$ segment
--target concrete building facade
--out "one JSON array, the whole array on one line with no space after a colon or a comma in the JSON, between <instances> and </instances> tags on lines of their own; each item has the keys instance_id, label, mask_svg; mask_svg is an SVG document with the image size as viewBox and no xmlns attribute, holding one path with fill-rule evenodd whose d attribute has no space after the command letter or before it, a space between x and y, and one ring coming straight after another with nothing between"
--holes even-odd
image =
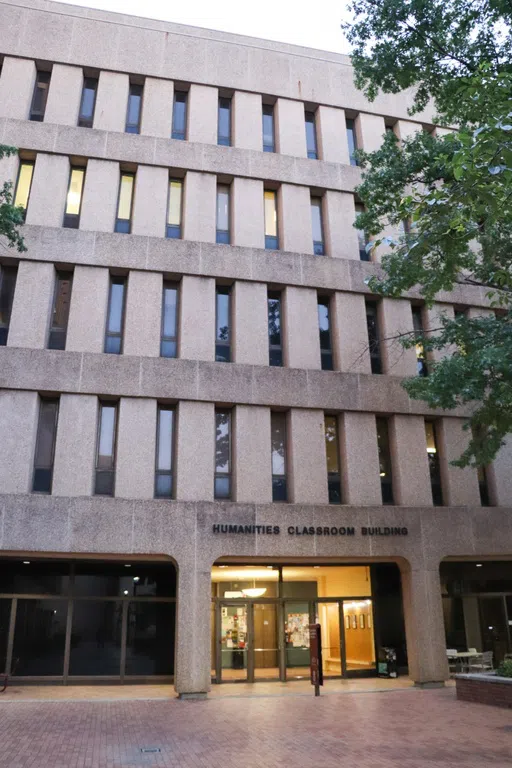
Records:
<instances>
[{"instance_id":1,"label":"concrete building facade","mask_svg":"<svg viewBox=\"0 0 512 768\"><path fill-rule=\"evenodd\" d=\"M18 146L20 155L0 161L0 181L12 180L17 204L24 206L26 253L0 252L0 662L21 679L172 678L180 696L201 695L225 679L292 679L308 668L307 624L318 619L326 631L326 669L334 676L377 672L378 646L396 645L400 661L417 684L442 683L448 676L446 642L493 650L496 658L511 650L512 610L512 450L508 444L485 472L451 466L467 441L463 409L442 414L408 398L400 382L429 364L399 347L394 337L422 323L427 332L441 312L491 312L483 288L462 286L428 310L415 292L397 301L369 294L366 279L379 269L379 252L368 253L354 225L360 172L352 154L354 146L373 151L390 129L401 139L415 130L433 130L431 113L409 117L410 95L380 96L372 105L354 88L349 58L341 55L40 0L0 1L0 144ZM32 637L45 638L35 650Z\"/></svg>"}]
</instances>

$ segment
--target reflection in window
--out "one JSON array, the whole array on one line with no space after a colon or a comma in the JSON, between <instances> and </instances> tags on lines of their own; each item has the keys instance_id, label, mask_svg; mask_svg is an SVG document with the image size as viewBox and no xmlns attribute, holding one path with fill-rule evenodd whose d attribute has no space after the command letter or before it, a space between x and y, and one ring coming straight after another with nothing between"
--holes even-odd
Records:
<instances>
[{"instance_id":1,"label":"reflection in window","mask_svg":"<svg viewBox=\"0 0 512 768\"><path fill-rule=\"evenodd\" d=\"M286 414L278 412L271 412L271 450L272 472L272 497L273 501L287 501L286 462Z\"/></svg>"},{"instance_id":2,"label":"reflection in window","mask_svg":"<svg viewBox=\"0 0 512 768\"><path fill-rule=\"evenodd\" d=\"M79 228L80 213L85 172L85 168L72 168L70 175L63 226L69 228Z\"/></svg>"},{"instance_id":3,"label":"reflection in window","mask_svg":"<svg viewBox=\"0 0 512 768\"><path fill-rule=\"evenodd\" d=\"M98 84L98 78L85 78L84 81L81 100L78 123L79 127L92 127L93 123L96 99Z\"/></svg>"},{"instance_id":4,"label":"reflection in window","mask_svg":"<svg viewBox=\"0 0 512 768\"><path fill-rule=\"evenodd\" d=\"M374 374L382 374L382 366L380 348L380 338L377 307L376 303L367 301L366 304L366 313L368 337L370 359L371 363L371 372Z\"/></svg>"},{"instance_id":5,"label":"reflection in window","mask_svg":"<svg viewBox=\"0 0 512 768\"><path fill-rule=\"evenodd\" d=\"M183 181L175 179L170 179L169 184L168 209L166 235L168 238L181 239L182 198Z\"/></svg>"},{"instance_id":6,"label":"reflection in window","mask_svg":"<svg viewBox=\"0 0 512 768\"><path fill-rule=\"evenodd\" d=\"M70 653L69 674L73 676L120 676L121 666L122 603L118 601L95 601L78 599L73 602L72 639Z\"/></svg>"},{"instance_id":7,"label":"reflection in window","mask_svg":"<svg viewBox=\"0 0 512 768\"><path fill-rule=\"evenodd\" d=\"M187 92L177 91L174 94L173 121L171 138L179 140L186 140L187 118Z\"/></svg>"},{"instance_id":8,"label":"reflection in window","mask_svg":"<svg viewBox=\"0 0 512 768\"><path fill-rule=\"evenodd\" d=\"M231 302L230 287L226 286L218 286L216 290L216 361L221 362L231 362Z\"/></svg>"},{"instance_id":9,"label":"reflection in window","mask_svg":"<svg viewBox=\"0 0 512 768\"><path fill-rule=\"evenodd\" d=\"M341 504L341 485L339 455L338 426L336 416L325 416L325 438L327 466L329 503Z\"/></svg>"},{"instance_id":10,"label":"reflection in window","mask_svg":"<svg viewBox=\"0 0 512 768\"><path fill-rule=\"evenodd\" d=\"M356 230L357 234L359 251L359 257L361 261L371 261L371 253L367 250L367 246L370 241L366 233L362 230L358 229ZM359 203L355 203L355 210L356 216L365 212L364 204Z\"/></svg>"},{"instance_id":11,"label":"reflection in window","mask_svg":"<svg viewBox=\"0 0 512 768\"><path fill-rule=\"evenodd\" d=\"M305 114L306 141L307 147L307 156L311 159L317 159L318 157L316 129L316 116L314 112L306 111Z\"/></svg>"},{"instance_id":12,"label":"reflection in window","mask_svg":"<svg viewBox=\"0 0 512 768\"><path fill-rule=\"evenodd\" d=\"M218 145L231 146L231 98L219 97L218 112Z\"/></svg>"},{"instance_id":13,"label":"reflection in window","mask_svg":"<svg viewBox=\"0 0 512 768\"><path fill-rule=\"evenodd\" d=\"M123 337L124 315L125 293L126 279L123 277L111 276L110 283L108 313L105 340L104 352L112 354L122 354L122 349Z\"/></svg>"},{"instance_id":14,"label":"reflection in window","mask_svg":"<svg viewBox=\"0 0 512 768\"><path fill-rule=\"evenodd\" d=\"M425 352L422 342L418 342L416 345L417 369L418 376L428 376L428 370ZM414 333L418 336L423 336L424 332L423 325L423 316L421 307L412 307L412 313Z\"/></svg>"},{"instance_id":15,"label":"reflection in window","mask_svg":"<svg viewBox=\"0 0 512 768\"><path fill-rule=\"evenodd\" d=\"M215 466L214 495L215 499L231 499L231 412L227 410L216 410L215 415Z\"/></svg>"},{"instance_id":16,"label":"reflection in window","mask_svg":"<svg viewBox=\"0 0 512 768\"><path fill-rule=\"evenodd\" d=\"M143 86L138 84L130 83L129 91L127 112L125 132L139 134L140 132L140 124L142 100L143 90Z\"/></svg>"},{"instance_id":17,"label":"reflection in window","mask_svg":"<svg viewBox=\"0 0 512 768\"><path fill-rule=\"evenodd\" d=\"M32 102L30 113L30 121L43 121L47 102L49 87L51 76L51 72L45 72L37 70Z\"/></svg>"},{"instance_id":18,"label":"reflection in window","mask_svg":"<svg viewBox=\"0 0 512 768\"><path fill-rule=\"evenodd\" d=\"M63 675L67 612L68 606L66 600L48 599L18 599L17 604L13 651L13 675L18 676L59 676Z\"/></svg>"},{"instance_id":19,"label":"reflection in window","mask_svg":"<svg viewBox=\"0 0 512 768\"><path fill-rule=\"evenodd\" d=\"M268 291L268 324L269 346L269 366L283 366L282 332L281 311L281 294L278 292L272 292Z\"/></svg>"},{"instance_id":20,"label":"reflection in window","mask_svg":"<svg viewBox=\"0 0 512 768\"><path fill-rule=\"evenodd\" d=\"M126 659L125 674L141 676L164 675L172 675L174 671L174 645L175 605L171 603L147 602L130 602L128 607L126 649Z\"/></svg>"},{"instance_id":21,"label":"reflection in window","mask_svg":"<svg viewBox=\"0 0 512 768\"><path fill-rule=\"evenodd\" d=\"M162 319L161 334L160 357L175 358L177 355L177 323L178 301L178 286L174 283L164 282L163 286L162 309Z\"/></svg>"},{"instance_id":22,"label":"reflection in window","mask_svg":"<svg viewBox=\"0 0 512 768\"><path fill-rule=\"evenodd\" d=\"M217 202L216 225L216 242L219 243L230 244L230 189L228 185L217 185Z\"/></svg>"},{"instance_id":23,"label":"reflection in window","mask_svg":"<svg viewBox=\"0 0 512 768\"><path fill-rule=\"evenodd\" d=\"M323 370L334 370L331 336L330 317L330 301L329 297L319 297L317 302L319 329L321 360L321 366Z\"/></svg>"},{"instance_id":24,"label":"reflection in window","mask_svg":"<svg viewBox=\"0 0 512 768\"><path fill-rule=\"evenodd\" d=\"M49 335L48 342L48 349L65 350L71 294L73 274L72 272L57 271L56 275L55 286Z\"/></svg>"},{"instance_id":25,"label":"reflection in window","mask_svg":"<svg viewBox=\"0 0 512 768\"><path fill-rule=\"evenodd\" d=\"M115 227L115 232L122 233L130 233L131 229L131 222L132 204L134 181L134 174L122 173L120 180L118 207L116 222Z\"/></svg>"},{"instance_id":26,"label":"reflection in window","mask_svg":"<svg viewBox=\"0 0 512 768\"><path fill-rule=\"evenodd\" d=\"M26 211L28 204L34 168L34 163L30 162L22 161L19 169L14 200L14 206L23 208L24 216L26 215Z\"/></svg>"},{"instance_id":27,"label":"reflection in window","mask_svg":"<svg viewBox=\"0 0 512 768\"><path fill-rule=\"evenodd\" d=\"M357 144L355 126L355 119L346 119L346 128L348 145L349 153L350 164L357 167L359 163L356 157L355 153L357 149Z\"/></svg>"},{"instance_id":28,"label":"reflection in window","mask_svg":"<svg viewBox=\"0 0 512 768\"><path fill-rule=\"evenodd\" d=\"M265 190L264 195L265 234L265 248L268 249L275 250L279 248L278 235L277 210L277 195L275 191L271 190Z\"/></svg>"},{"instance_id":29,"label":"reflection in window","mask_svg":"<svg viewBox=\"0 0 512 768\"><path fill-rule=\"evenodd\" d=\"M38 427L37 431L32 489L33 492L44 493L51 493L52 485L55 445L57 430L58 409L59 403L58 399L41 399L40 403Z\"/></svg>"},{"instance_id":30,"label":"reflection in window","mask_svg":"<svg viewBox=\"0 0 512 768\"><path fill-rule=\"evenodd\" d=\"M173 408L168 406L159 406L157 416L157 434L156 457L155 488L155 498L172 498L173 492L173 449L174 417L175 412Z\"/></svg>"},{"instance_id":31,"label":"reflection in window","mask_svg":"<svg viewBox=\"0 0 512 768\"><path fill-rule=\"evenodd\" d=\"M385 418L377 418L376 421L379 460L382 500L382 504L393 504L392 471L389 441L388 420Z\"/></svg>"},{"instance_id":32,"label":"reflection in window","mask_svg":"<svg viewBox=\"0 0 512 768\"><path fill-rule=\"evenodd\" d=\"M275 152L274 123L274 107L271 105L263 105L262 112L263 143L263 152Z\"/></svg>"},{"instance_id":33,"label":"reflection in window","mask_svg":"<svg viewBox=\"0 0 512 768\"><path fill-rule=\"evenodd\" d=\"M436 432L436 428L434 423L430 421L425 421L426 443L433 501L434 506L439 506L443 505L443 500L441 479L439 455L437 445Z\"/></svg>"},{"instance_id":34,"label":"reflection in window","mask_svg":"<svg viewBox=\"0 0 512 768\"><path fill-rule=\"evenodd\" d=\"M17 277L18 270L17 266L10 266L0 265L0 346L5 346L7 342L13 301Z\"/></svg>"},{"instance_id":35,"label":"reflection in window","mask_svg":"<svg viewBox=\"0 0 512 768\"><path fill-rule=\"evenodd\" d=\"M99 419L97 445L96 460L95 485L95 494L99 495L114 496L115 474L115 449L117 425L117 403L100 402L99 407Z\"/></svg>"},{"instance_id":36,"label":"reflection in window","mask_svg":"<svg viewBox=\"0 0 512 768\"><path fill-rule=\"evenodd\" d=\"M312 226L314 253L316 255L324 255L325 253L322 210L322 199L318 197L311 197L311 206Z\"/></svg>"}]
</instances>

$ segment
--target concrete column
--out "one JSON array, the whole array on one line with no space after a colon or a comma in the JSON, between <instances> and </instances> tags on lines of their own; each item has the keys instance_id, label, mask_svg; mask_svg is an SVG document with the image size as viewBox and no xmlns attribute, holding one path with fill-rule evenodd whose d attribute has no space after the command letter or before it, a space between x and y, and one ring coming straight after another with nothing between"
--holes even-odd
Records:
<instances>
[{"instance_id":1,"label":"concrete column","mask_svg":"<svg viewBox=\"0 0 512 768\"><path fill-rule=\"evenodd\" d=\"M394 415L389 420L389 435L392 469L393 491L395 502L400 505L407 506L432 506L432 498L428 458L425 442L425 422L423 416L405 415Z\"/></svg>"},{"instance_id":2,"label":"concrete column","mask_svg":"<svg viewBox=\"0 0 512 768\"><path fill-rule=\"evenodd\" d=\"M125 132L129 90L129 75L103 70L101 69L99 79L93 123L93 128L106 131Z\"/></svg>"},{"instance_id":3,"label":"concrete column","mask_svg":"<svg viewBox=\"0 0 512 768\"><path fill-rule=\"evenodd\" d=\"M236 281L232 293L233 332L232 336L233 348L233 361L237 363L268 366L269 361L268 315L267 298L267 286L262 283Z\"/></svg>"},{"instance_id":4,"label":"concrete column","mask_svg":"<svg viewBox=\"0 0 512 768\"><path fill-rule=\"evenodd\" d=\"M344 412L340 419L340 439L343 498L345 504L356 505L381 505L382 501L375 415L371 414L351 412Z\"/></svg>"},{"instance_id":5,"label":"concrete column","mask_svg":"<svg viewBox=\"0 0 512 768\"><path fill-rule=\"evenodd\" d=\"M421 124L405 120L398 120L394 126L394 130L400 141L408 138L412 138L414 134L422 130L422 126Z\"/></svg>"},{"instance_id":6,"label":"concrete column","mask_svg":"<svg viewBox=\"0 0 512 768\"><path fill-rule=\"evenodd\" d=\"M284 291L284 347L286 359L286 365L292 368L313 369L321 369L321 364L318 317L317 293L314 289L291 286L287 286Z\"/></svg>"},{"instance_id":7,"label":"concrete column","mask_svg":"<svg viewBox=\"0 0 512 768\"><path fill-rule=\"evenodd\" d=\"M217 144L218 132L218 89L214 87L195 84L191 84L188 96L188 110L187 133L188 141L210 144Z\"/></svg>"},{"instance_id":8,"label":"concrete column","mask_svg":"<svg viewBox=\"0 0 512 768\"><path fill-rule=\"evenodd\" d=\"M174 81L148 77L144 81L144 92L142 105L141 124L140 135L146 135L169 139L171 135L172 127L173 95L174 89Z\"/></svg>"},{"instance_id":9,"label":"concrete column","mask_svg":"<svg viewBox=\"0 0 512 768\"><path fill-rule=\"evenodd\" d=\"M355 214L354 194L327 190L324 196L323 210L324 214L324 235L326 242L326 250L329 257L359 260L358 234L354 226Z\"/></svg>"},{"instance_id":10,"label":"concrete column","mask_svg":"<svg viewBox=\"0 0 512 768\"><path fill-rule=\"evenodd\" d=\"M55 453L52 494L56 496L90 496L93 491L93 484L97 429L98 398L92 395L62 394L60 398L58 426Z\"/></svg>"},{"instance_id":11,"label":"concrete column","mask_svg":"<svg viewBox=\"0 0 512 768\"><path fill-rule=\"evenodd\" d=\"M180 698L193 698L205 696L211 686L211 563L199 563L195 557L178 561L177 600L177 607L174 687Z\"/></svg>"},{"instance_id":12,"label":"concrete column","mask_svg":"<svg viewBox=\"0 0 512 768\"><path fill-rule=\"evenodd\" d=\"M239 177L235 177L231 186L232 236L233 245L248 247L263 248L265 243L264 234L264 194L263 181Z\"/></svg>"},{"instance_id":13,"label":"concrete column","mask_svg":"<svg viewBox=\"0 0 512 768\"><path fill-rule=\"evenodd\" d=\"M458 459L467 446L470 433L463 430L464 419L453 418L443 418L436 422L436 436L439 454L443 496L444 504L448 506L467 505L480 505L480 499L477 470L469 467L463 469L451 465L451 461Z\"/></svg>"},{"instance_id":14,"label":"concrete column","mask_svg":"<svg viewBox=\"0 0 512 768\"><path fill-rule=\"evenodd\" d=\"M244 149L262 151L262 99L260 94L249 93L241 91L235 91L232 100L232 134L233 146Z\"/></svg>"},{"instance_id":15,"label":"concrete column","mask_svg":"<svg viewBox=\"0 0 512 768\"><path fill-rule=\"evenodd\" d=\"M467 648L475 648L479 652L483 651L482 637L478 601L477 596L468 596L462 598Z\"/></svg>"},{"instance_id":16,"label":"concrete column","mask_svg":"<svg viewBox=\"0 0 512 768\"><path fill-rule=\"evenodd\" d=\"M176 499L190 501L212 501L214 488L215 419L214 414L214 403L180 401L178 407L177 432L177 440Z\"/></svg>"},{"instance_id":17,"label":"concrete column","mask_svg":"<svg viewBox=\"0 0 512 768\"><path fill-rule=\"evenodd\" d=\"M277 150L280 154L292 155L298 157L307 157L305 126L305 112L303 102L289 100L289 99L278 98L276 102L274 111L275 119L275 126Z\"/></svg>"},{"instance_id":18,"label":"concrete column","mask_svg":"<svg viewBox=\"0 0 512 768\"><path fill-rule=\"evenodd\" d=\"M401 570L409 675L417 685L442 684L449 678L440 580L438 567L426 570L400 563Z\"/></svg>"},{"instance_id":19,"label":"concrete column","mask_svg":"<svg viewBox=\"0 0 512 768\"><path fill-rule=\"evenodd\" d=\"M131 270L129 274L126 302L123 354L128 355L158 357L160 353L162 298L163 283L161 274L145 271Z\"/></svg>"},{"instance_id":20,"label":"concrete column","mask_svg":"<svg viewBox=\"0 0 512 768\"><path fill-rule=\"evenodd\" d=\"M85 176L80 221L80 229L84 230L104 232L113 232L117 210L120 174L119 166L117 162L89 159Z\"/></svg>"},{"instance_id":21,"label":"concrete column","mask_svg":"<svg viewBox=\"0 0 512 768\"><path fill-rule=\"evenodd\" d=\"M198 360L215 361L215 280L211 278L184 275L181 282L181 287L179 307L179 326L180 330L179 349L179 357L187 359Z\"/></svg>"},{"instance_id":22,"label":"concrete column","mask_svg":"<svg viewBox=\"0 0 512 768\"><path fill-rule=\"evenodd\" d=\"M383 298L379 304L379 321L381 332L381 352L384 372L389 375L405 377L417 375L417 360L415 348L404 349L400 341L400 335L409 333L413 331L413 325L410 301L406 299L389 299Z\"/></svg>"},{"instance_id":23,"label":"concrete column","mask_svg":"<svg viewBox=\"0 0 512 768\"><path fill-rule=\"evenodd\" d=\"M492 464L487 469L488 477L490 488L490 494L493 504L500 507L512 507L512 473L510 469L512 466L512 441L509 437L505 442L505 445L501 448Z\"/></svg>"},{"instance_id":24,"label":"concrete column","mask_svg":"<svg viewBox=\"0 0 512 768\"><path fill-rule=\"evenodd\" d=\"M260 503L272 502L272 485L270 448L271 444L270 423L270 409L265 407L237 405L235 411L233 438L234 468L234 498L237 502Z\"/></svg>"},{"instance_id":25,"label":"concrete column","mask_svg":"<svg viewBox=\"0 0 512 768\"><path fill-rule=\"evenodd\" d=\"M0 442L0 486L2 494L30 492L32 487L33 461L35 446L39 407L38 396L36 392L4 390L0 392L0 434L2 438Z\"/></svg>"},{"instance_id":26,"label":"concrete column","mask_svg":"<svg viewBox=\"0 0 512 768\"><path fill-rule=\"evenodd\" d=\"M108 299L109 277L109 270L105 268L83 266L77 265L74 270L72 292L66 341L66 350L96 353L103 353Z\"/></svg>"},{"instance_id":27,"label":"concrete column","mask_svg":"<svg viewBox=\"0 0 512 768\"><path fill-rule=\"evenodd\" d=\"M36 158L26 217L26 224L38 225L49 227L62 227L69 181L70 165L68 157L60 155L53 155L38 153Z\"/></svg>"},{"instance_id":28,"label":"concrete column","mask_svg":"<svg viewBox=\"0 0 512 768\"><path fill-rule=\"evenodd\" d=\"M309 188L287 184L282 184L278 191L278 207L279 241L282 250L308 254L313 254L313 243L311 209L311 197Z\"/></svg>"},{"instance_id":29,"label":"concrete column","mask_svg":"<svg viewBox=\"0 0 512 768\"><path fill-rule=\"evenodd\" d=\"M212 174L188 171L185 178L183 212L183 239L213 243L216 241L216 197L217 177Z\"/></svg>"},{"instance_id":30,"label":"concrete column","mask_svg":"<svg viewBox=\"0 0 512 768\"><path fill-rule=\"evenodd\" d=\"M164 168L145 165L139 165L137 172L134 194L132 222L132 233L136 235L160 237L165 237L168 194L169 176L168 169Z\"/></svg>"},{"instance_id":31,"label":"concrete column","mask_svg":"<svg viewBox=\"0 0 512 768\"><path fill-rule=\"evenodd\" d=\"M23 347L37 349L42 349L46 347L54 289L55 273L53 264L37 262L21 261L19 265L7 343L9 347Z\"/></svg>"},{"instance_id":32,"label":"concrete column","mask_svg":"<svg viewBox=\"0 0 512 768\"><path fill-rule=\"evenodd\" d=\"M357 142L357 146L367 152L373 152L379 149L383 142L386 128L384 118L378 115L364 113L360 113L355 122L355 127Z\"/></svg>"},{"instance_id":33,"label":"concrete column","mask_svg":"<svg viewBox=\"0 0 512 768\"><path fill-rule=\"evenodd\" d=\"M320 156L323 161L339 163L349 165L349 158L348 147L346 139L346 121L344 109L342 109L320 105L317 110L317 134Z\"/></svg>"},{"instance_id":34,"label":"concrete column","mask_svg":"<svg viewBox=\"0 0 512 768\"><path fill-rule=\"evenodd\" d=\"M335 358L339 362L339 367L342 372L359 373L371 373L365 302L363 294L335 292L331 302L332 330L332 342Z\"/></svg>"},{"instance_id":35,"label":"concrete column","mask_svg":"<svg viewBox=\"0 0 512 768\"><path fill-rule=\"evenodd\" d=\"M13 186L12 192L14 193L14 188L17 177L19 165L19 159L17 154L0 159L0 179L4 182L12 182Z\"/></svg>"},{"instance_id":36,"label":"concrete column","mask_svg":"<svg viewBox=\"0 0 512 768\"><path fill-rule=\"evenodd\" d=\"M430 308L426 307L423 313L424 329L425 333L430 333L434 336L438 335L438 332L441 327L441 318L454 319L454 310L452 306L447 304L436 303ZM439 350L434 350L428 353L428 360L438 361L447 356L451 356L454 350L449 346Z\"/></svg>"},{"instance_id":37,"label":"concrete column","mask_svg":"<svg viewBox=\"0 0 512 768\"><path fill-rule=\"evenodd\" d=\"M328 504L327 466L326 461L324 412L320 410L307 410L292 408L289 413L288 424L287 455L288 461L288 487L290 491L290 501L294 503L317 504Z\"/></svg>"},{"instance_id":38,"label":"concrete column","mask_svg":"<svg viewBox=\"0 0 512 768\"><path fill-rule=\"evenodd\" d=\"M156 430L156 399L132 398L123 397L120 401L117 446L115 496L121 498L144 499L152 499L154 495L155 470Z\"/></svg>"},{"instance_id":39,"label":"concrete column","mask_svg":"<svg viewBox=\"0 0 512 768\"><path fill-rule=\"evenodd\" d=\"M36 74L35 61L7 56L3 59L2 75L0 79L0 117L7 117L12 119L27 120L28 118L33 96Z\"/></svg>"},{"instance_id":40,"label":"concrete column","mask_svg":"<svg viewBox=\"0 0 512 768\"><path fill-rule=\"evenodd\" d=\"M83 85L83 70L79 67L60 64L54 64L53 66L44 119L45 122L71 126L77 126Z\"/></svg>"}]
</instances>

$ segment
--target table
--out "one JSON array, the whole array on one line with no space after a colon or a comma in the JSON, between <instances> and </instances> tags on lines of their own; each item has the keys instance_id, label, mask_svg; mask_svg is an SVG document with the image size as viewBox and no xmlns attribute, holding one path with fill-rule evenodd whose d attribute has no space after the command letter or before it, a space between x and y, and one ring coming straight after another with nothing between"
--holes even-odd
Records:
<instances>
[{"instance_id":1,"label":"table","mask_svg":"<svg viewBox=\"0 0 512 768\"><path fill-rule=\"evenodd\" d=\"M481 655L480 653L476 653L467 651L465 652L458 652L455 654L447 654L449 659L454 659L456 663L460 661L460 667L462 672L465 665L469 667L469 660L474 659Z\"/></svg>"}]
</instances>

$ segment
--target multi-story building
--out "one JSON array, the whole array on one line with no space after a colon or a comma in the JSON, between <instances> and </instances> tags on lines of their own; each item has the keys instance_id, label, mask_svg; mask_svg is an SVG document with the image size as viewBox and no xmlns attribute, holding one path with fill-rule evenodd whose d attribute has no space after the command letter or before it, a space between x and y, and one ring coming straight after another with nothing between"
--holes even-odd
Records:
<instances>
[{"instance_id":1,"label":"multi-story building","mask_svg":"<svg viewBox=\"0 0 512 768\"><path fill-rule=\"evenodd\" d=\"M435 412L404 394L401 378L429 371L421 350L402 350L395 335L420 327L434 329L441 312L490 313L484 290L465 285L427 309L415 292L397 301L370 295L365 280L377 270L380 256L353 227L360 176L353 149L374 150L388 129L401 139L417 130L433 130L431 112L409 117L409 95L382 96L370 104L356 88L347 56L40 0L0 2L0 143L19 147L19 155L1 162L0 179L14 181L16 203L24 207L26 252L0 251L0 671L6 665L17 679L171 679L180 695L200 695L221 680L293 679L306 674L309 661L308 623L321 622L326 676L375 674L378 646L396 647L399 663L418 684L441 683L448 675L446 647L492 650L497 659L509 651L512 616L512 453L507 447L483 473L450 465L465 447L464 411Z\"/></svg>"}]
</instances>

